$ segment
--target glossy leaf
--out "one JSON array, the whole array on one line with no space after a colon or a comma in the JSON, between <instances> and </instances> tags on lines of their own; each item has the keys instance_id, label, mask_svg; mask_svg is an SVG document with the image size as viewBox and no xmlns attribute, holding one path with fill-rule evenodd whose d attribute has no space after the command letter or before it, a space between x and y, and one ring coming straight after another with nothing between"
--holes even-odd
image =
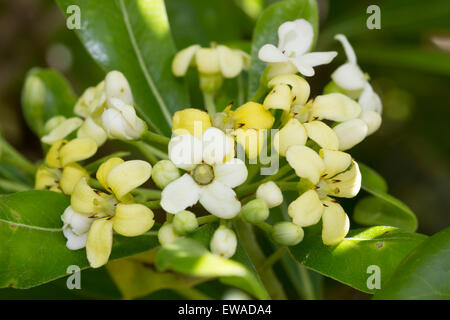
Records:
<instances>
[{"instance_id":1,"label":"glossy leaf","mask_svg":"<svg viewBox=\"0 0 450 320\"><path fill-rule=\"evenodd\" d=\"M374 299L437 299L450 300L450 276L449 272L450 260L450 228L446 228L430 237L420 246L404 259L400 265L385 283L380 292L374 295Z\"/></svg>"},{"instance_id":2,"label":"glossy leaf","mask_svg":"<svg viewBox=\"0 0 450 320\"><path fill-rule=\"evenodd\" d=\"M353 219L360 224L365 225L376 225L393 226L409 232L413 232L417 229L418 225L417 219L414 213L406 204L387 193L387 185L384 179L372 169L363 164L359 163L362 177L362 184L361 188L371 194L374 197L368 197L360 200L355 208Z\"/></svg>"},{"instance_id":3,"label":"glossy leaf","mask_svg":"<svg viewBox=\"0 0 450 320\"><path fill-rule=\"evenodd\" d=\"M372 265L379 266L381 273L381 286L383 287L384 282L406 256L426 239L425 235L413 233L404 233L397 229L392 227L379 227L351 230L345 239L337 245L333 246L323 245L319 228L305 228L305 239L298 245L290 248L291 253L297 261L307 267L361 291L369 293L373 293L376 289L369 289L367 285L367 280L371 274L367 272L367 268Z\"/></svg>"},{"instance_id":4,"label":"glossy leaf","mask_svg":"<svg viewBox=\"0 0 450 320\"><path fill-rule=\"evenodd\" d=\"M63 76L56 71L48 69L34 68L28 72L22 91L22 109L26 122L36 135L40 137L44 135L43 128L46 121L52 117L58 115L69 117L74 116L73 109L76 102L77 98L72 89Z\"/></svg>"},{"instance_id":5,"label":"glossy leaf","mask_svg":"<svg viewBox=\"0 0 450 320\"><path fill-rule=\"evenodd\" d=\"M318 12L316 0L285 0L274 4L265 9L258 19L253 35L253 40L251 50L251 65L249 73L249 81L248 96L251 98L258 88L260 79L266 67L266 63L258 59L258 53L260 48L265 44L272 44L277 45L278 41L277 32L278 28L282 23L302 18L308 20L313 25L316 39L318 31Z\"/></svg>"},{"instance_id":6,"label":"glossy leaf","mask_svg":"<svg viewBox=\"0 0 450 320\"><path fill-rule=\"evenodd\" d=\"M118 70L124 73L130 84L136 103L136 107L140 114L153 129L166 134L170 134L171 117L174 112L189 105L187 93L182 81L174 77L171 72L171 62L176 50L171 35L165 8L163 0L138 0L134 1L126 0L96 1L82 0L57 0L61 10L69 16L65 9L72 4L80 6L82 26L76 31L84 45L91 55L105 71Z\"/></svg>"},{"instance_id":7,"label":"glossy leaf","mask_svg":"<svg viewBox=\"0 0 450 320\"><path fill-rule=\"evenodd\" d=\"M219 277L221 281L227 284L235 286L246 291L260 299L270 299L254 268L250 263L247 255L239 244L233 259L225 259L208 252L207 248L213 232L217 227L215 224L202 227L192 235L192 238L181 238L170 244L162 247L157 254L155 264L158 270L163 271L170 270L197 277Z\"/></svg>"},{"instance_id":8,"label":"glossy leaf","mask_svg":"<svg viewBox=\"0 0 450 320\"><path fill-rule=\"evenodd\" d=\"M65 245L66 241L62 233L62 223L60 216L69 204L69 198L61 194L49 191L43 191L33 190L0 197L0 242L2 246L0 253L0 287L28 288L48 282L66 275L67 266L76 265L83 269L88 267L88 263L84 249L73 251L67 249ZM142 236L133 238L128 238L115 235L112 253L110 259L112 260L148 250L158 245L157 237L152 231Z\"/></svg>"},{"instance_id":9,"label":"glossy leaf","mask_svg":"<svg viewBox=\"0 0 450 320\"><path fill-rule=\"evenodd\" d=\"M382 194L382 197L369 196L362 199L358 202L354 209L353 219L358 223L362 225L367 225L371 226L374 225L393 226L408 232L414 232L417 228L417 220L414 214L400 201L387 194Z\"/></svg>"}]
</instances>

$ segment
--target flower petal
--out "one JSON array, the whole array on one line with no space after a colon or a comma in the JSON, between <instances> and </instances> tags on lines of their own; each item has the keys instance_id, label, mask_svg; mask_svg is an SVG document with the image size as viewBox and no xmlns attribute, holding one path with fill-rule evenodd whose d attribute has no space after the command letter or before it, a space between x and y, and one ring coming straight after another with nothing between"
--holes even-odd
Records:
<instances>
[{"instance_id":1,"label":"flower petal","mask_svg":"<svg viewBox=\"0 0 450 320\"><path fill-rule=\"evenodd\" d=\"M348 169L352 162L352 159L350 154L344 152L338 151L333 150L321 149L319 153L323 160L325 165L325 172L326 176L321 176L326 179L330 178Z\"/></svg>"},{"instance_id":2,"label":"flower petal","mask_svg":"<svg viewBox=\"0 0 450 320\"><path fill-rule=\"evenodd\" d=\"M363 120L359 119L353 119L341 123L334 127L333 129L337 135L339 139L339 150L347 150L351 148L361 142L367 136L368 128L367 124Z\"/></svg>"},{"instance_id":3,"label":"flower petal","mask_svg":"<svg viewBox=\"0 0 450 320\"><path fill-rule=\"evenodd\" d=\"M369 83L366 83L366 84L362 93L358 101L364 111L374 111L380 114L382 113L382 103L380 98L377 93L375 93L372 87Z\"/></svg>"},{"instance_id":4,"label":"flower petal","mask_svg":"<svg viewBox=\"0 0 450 320\"><path fill-rule=\"evenodd\" d=\"M86 233L89 231L90 227L94 221L94 219L88 217L73 210L71 206L68 206L65 210L61 217L64 224L64 228L68 228L76 235L81 235Z\"/></svg>"},{"instance_id":5,"label":"flower petal","mask_svg":"<svg viewBox=\"0 0 450 320\"><path fill-rule=\"evenodd\" d=\"M298 120L294 119L290 119L283 128L276 133L274 137L274 147L280 155L285 156L287 151L291 146L296 145L304 145L307 140L307 134L305 128Z\"/></svg>"},{"instance_id":6,"label":"flower petal","mask_svg":"<svg viewBox=\"0 0 450 320\"><path fill-rule=\"evenodd\" d=\"M90 158L92 156L96 153L98 148L96 143L94 139L88 138L77 138L70 141L63 146L62 146L60 150L59 155L61 162L62 167L66 166L67 164L72 163Z\"/></svg>"},{"instance_id":7,"label":"flower petal","mask_svg":"<svg viewBox=\"0 0 450 320\"><path fill-rule=\"evenodd\" d=\"M350 224L348 216L340 205L340 204L330 199L326 199L328 200L323 200L324 208L322 219L323 223L322 230L322 240L325 245L333 245L337 244L343 240L347 234L349 230Z\"/></svg>"},{"instance_id":8,"label":"flower petal","mask_svg":"<svg viewBox=\"0 0 450 320\"><path fill-rule=\"evenodd\" d=\"M346 54L347 58L349 62L355 65L357 64L357 60L356 55L353 48L349 42L345 35L341 34L336 34L334 38L340 42L341 42L342 45Z\"/></svg>"},{"instance_id":9,"label":"flower petal","mask_svg":"<svg viewBox=\"0 0 450 320\"><path fill-rule=\"evenodd\" d=\"M150 230L154 223L154 216L153 211L141 204L124 204L120 203L116 206L115 215L112 219L113 223L113 229L118 233L124 236L131 237L140 235Z\"/></svg>"},{"instance_id":10,"label":"flower petal","mask_svg":"<svg viewBox=\"0 0 450 320\"><path fill-rule=\"evenodd\" d=\"M221 164L223 163L227 155L231 151L233 146L233 142L231 138L227 136L224 132L219 129L214 127L211 127L204 131L202 138L202 145L203 149L202 152L203 156L202 157L203 161L210 165Z\"/></svg>"},{"instance_id":11,"label":"flower petal","mask_svg":"<svg viewBox=\"0 0 450 320\"><path fill-rule=\"evenodd\" d=\"M200 202L205 209L212 214L220 218L225 219L231 219L235 217L239 212L241 208L241 204L237 198L235 192L228 186L219 181L215 180L210 184L202 188L200 195Z\"/></svg>"},{"instance_id":12,"label":"flower petal","mask_svg":"<svg viewBox=\"0 0 450 320\"><path fill-rule=\"evenodd\" d=\"M101 198L87 183L86 178L81 178L77 183L74 188L70 199L71 201L71 206L76 212L87 215L91 215L95 212L95 207L94 200L100 200Z\"/></svg>"},{"instance_id":13,"label":"flower petal","mask_svg":"<svg viewBox=\"0 0 450 320\"><path fill-rule=\"evenodd\" d=\"M97 179L100 183L106 190L111 191L110 187L108 186L107 179L109 172L115 167L120 164L124 162L124 160L120 158L116 157L113 157L102 163L97 170L96 175Z\"/></svg>"},{"instance_id":14,"label":"flower petal","mask_svg":"<svg viewBox=\"0 0 450 320\"><path fill-rule=\"evenodd\" d=\"M190 65L193 60L195 54L200 47L199 45L192 45L178 52L175 56L172 63L172 71L175 76L180 77L184 76L186 73Z\"/></svg>"},{"instance_id":15,"label":"flower petal","mask_svg":"<svg viewBox=\"0 0 450 320\"><path fill-rule=\"evenodd\" d=\"M269 93L264 100L263 104L266 109L280 109L284 110L289 111L293 101L293 97L289 86L285 84L278 84Z\"/></svg>"},{"instance_id":16,"label":"flower petal","mask_svg":"<svg viewBox=\"0 0 450 320\"><path fill-rule=\"evenodd\" d=\"M59 140L63 139L72 132L77 129L83 124L83 120L79 118L75 117L65 120L61 123L49 133L41 138L41 141L47 144L51 144Z\"/></svg>"},{"instance_id":17,"label":"flower petal","mask_svg":"<svg viewBox=\"0 0 450 320\"><path fill-rule=\"evenodd\" d=\"M237 50L233 50L227 47L222 45L218 45L217 50L219 58L219 63L222 75L226 78L233 78L237 76L241 72L243 68L243 58L241 53Z\"/></svg>"},{"instance_id":18,"label":"flower petal","mask_svg":"<svg viewBox=\"0 0 450 320\"><path fill-rule=\"evenodd\" d=\"M332 80L341 88L345 90L351 91L356 90L362 90L367 82L364 74L360 68L355 64L349 63L345 63L336 69L331 76Z\"/></svg>"},{"instance_id":19,"label":"flower petal","mask_svg":"<svg viewBox=\"0 0 450 320\"><path fill-rule=\"evenodd\" d=\"M149 179L151 175L152 167L148 162L140 160L129 160L131 161L126 161L113 167L107 176L106 182L116 196L119 200L136 188L144 183Z\"/></svg>"},{"instance_id":20,"label":"flower petal","mask_svg":"<svg viewBox=\"0 0 450 320\"><path fill-rule=\"evenodd\" d=\"M100 146L104 144L107 139L107 135L103 128L96 123L93 119L89 117L84 122L77 132L77 137L80 138L91 138L95 140L98 146Z\"/></svg>"},{"instance_id":21,"label":"flower petal","mask_svg":"<svg viewBox=\"0 0 450 320\"><path fill-rule=\"evenodd\" d=\"M161 201L160 203L163 209L169 213L175 214L197 203L199 199L200 195L200 188L195 182L190 175L186 173L182 176L176 180L167 185L162 192L161 197Z\"/></svg>"},{"instance_id":22,"label":"flower petal","mask_svg":"<svg viewBox=\"0 0 450 320\"><path fill-rule=\"evenodd\" d=\"M317 193L315 190L308 190L298 197L295 201L291 202L288 208L288 212L289 216L293 218L293 223L299 226L304 227L310 226L318 223L322 216L324 209L324 207L321 202Z\"/></svg>"},{"instance_id":23,"label":"flower petal","mask_svg":"<svg viewBox=\"0 0 450 320\"><path fill-rule=\"evenodd\" d=\"M113 235L113 221L103 218L95 221L92 225L87 236L86 249L87 258L91 267L96 268L100 267L107 263L112 249Z\"/></svg>"},{"instance_id":24,"label":"flower petal","mask_svg":"<svg viewBox=\"0 0 450 320\"><path fill-rule=\"evenodd\" d=\"M271 44L267 44L260 48L260 49L258 53L258 57L261 61L268 62L287 62L288 58L284 55L280 49Z\"/></svg>"},{"instance_id":25,"label":"flower petal","mask_svg":"<svg viewBox=\"0 0 450 320\"><path fill-rule=\"evenodd\" d=\"M282 74L273 78L269 81L267 85L269 88L277 86L281 84L287 85L291 88L292 94L292 103L297 104L304 105L307 101L309 97L310 93L310 87L307 81L303 78L297 75L293 74Z\"/></svg>"},{"instance_id":26,"label":"flower petal","mask_svg":"<svg viewBox=\"0 0 450 320\"><path fill-rule=\"evenodd\" d=\"M173 137L170 141L168 147L169 157L172 162L179 168L186 170L191 170L198 164L202 162L202 144L200 140L189 134L185 134Z\"/></svg>"},{"instance_id":27,"label":"flower petal","mask_svg":"<svg viewBox=\"0 0 450 320\"><path fill-rule=\"evenodd\" d=\"M62 173L60 181L60 186L62 190L65 194L70 195L72 192L75 186L82 177L89 178L89 174L88 173L84 168L79 165L75 163L71 163L64 167Z\"/></svg>"},{"instance_id":28,"label":"flower petal","mask_svg":"<svg viewBox=\"0 0 450 320\"><path fill-rule=\"evenodd\" d=\"M206 112L198 109L192 108L188 108L175 112L173 118L173 122L172 131L177 135L189 134L196 137L200 139L203 132L211 126L211 120L209 114Z\"/></svg>"},{"instance_id":29,"label":"flower petal","mask_svg":"<svg viewBox=\"0 0 450 320\"><path fill-rule=\"evenodd\" d=\"M290 60L298 69L303 75L308 76L313 76L315 73L313 67L321 65L328 64L337 56L337 52L332 51L328 52L314 52L295 57Z\"/></svg>"},{"instance_id":30,"label":"flower petal","mask_svg":"<svg viewBox=\"0 0 450 320\"><path fill-rule=\"evenodd\" d=\"M214 173L215 179L232 188L236 187L244 183L247 178L248 174L247 168L244 162L238 158L234 158L229 161L225 162L225 163L214 166Z\"/></svg>"},{"instance_id":31,"label":"flower petal","mask_svg":"<svg viewBox=\"0 0 450 320\"><path fill-rule=\"evenodd\" d=\"M261 104L254 102L248 102L236 109L232 114L232 118L235 123L235 129L267 129L271 128L273 124L275 119L270 111L266 110Z\"/></svg>"},{"instance_id":32,"label":"flower petal","mask_svg":"<svg viewBox=\"0 0 450 320\"><path fill-rule=\"evenodd\" d=\"M360 116L359 118L365 122L368 128L367 135L366 133L367 136L372 134L373 133L378 130L381 125L382 121L381 115L378 113L374 111L363 111Z\"/></svg>"},{"instance_id":33,"label":"flower petal","mask_svg":"<svg viewBox=\"0 0 450 320\"><path fill-rule=\"evenodd\" d=\"M295 52L297 54L303 54L307 52L310 48L312 44L314 35L314 31L311 23L304 19L298 19L294 21L289 21L282 24L278 29L278 37L279 39L278 48L285 51L289 56L291 52Z\"/></svg>"},{"instance_id":34,"label":"flower petal","mask_svg":"<svg viewBox=\"0 0 450 320\"><path fill-rule=\"evenodd\" d=\"M243 147L249 159L254 159L258 157L264 146L265 138L264 140L266 130L261 129L257 130L253 129L238 129L233 131L234 136L235 134L237 143Z\"/></svg>"},{"instance_id":35,"label":"flower petal","mask_svg":"<svg viewBox=\"0 0 450 320\"><path fill-rule=\"evenodd\" d=\"M220 73L220 69L218 49L214 48L199 48L196 53L195 58L195 62L197 66L199 72L205 74L216 74Z\"/></svg>"},{"instance_id":36,"label":"flower petal","mask_svg":"<svg viewBox=\"0 0 450 320\"><path fill-rule=\"evenodd\" d=\"M105 83L105 90L107 103L110 108L114 107L111 104L111 99L115 98L120 100L124 103L128 105L133 105L134 102L131 89L127 79L126 78L123 73L119 71L115 70L108 72L105 78L104 85Z\"/></svg>"},{"instance_id":37,"label":"flower petal","mask_svg":"<svg viewBox=\"0 0 450 320\"><path fill-rule=\"evenodd\" d=\"M355 161L352 161L352 164L349 170L343 172L335 176L331 179L327 180L327 182L331 190L329 193L330 195L338 197L351 198L355 197L358 193L361 187L361 174L358 165Z\"/></svg>"},{"instance_id":38,"label":"flower petal","mask_svg":"<svg viewBox=\"0 0 450 320\"><path fill-rule=\"evenodd\" d=\"M338 150L339 146L339 141L337 136L335 132L327 125L321 121L314 121L307 123L303 123L309 138L316 142L317 144L323 148L333 150Z\"/></svg>"},{"instance_id":39,"label":"flower petal","mask_svg":"<svg viewBox=\"0 0 450 320\"><path fill-rule=\"evenodd\" d=\"M70 228L64 228L63 230L63 234L67 240L66 243L66 247L70 250L78 250L83 248L86 246L86 242L88 234L87 232L83 234L79 235L75 234Z\"/></svg>"},{"instance_id":40,"label":"flower petal","mask_svg":"<svg viewBox=\"0 0 450 320\"><path fill-rule=\"evenodd\" d=\"M340 93L332 93L319 96L315 99L312 105L310 119L319 120L324 119L336 121L340 122L348 120L357 118L361 112L361 108L359 104L352 99L345 95Z\"/></svg>"},{"instance_id":41,"label":"flower petal","mask_svg":"<svg viewBox=\"0 0 450 320\"><path fill-rule=\"evenodd\" d=\"M323 161L321 157L313 150L305 146L296 145L289 148L286 153L286 158L291 167L293 167L298 177L309 179L315 186L318 183L321 176L325 170L325 166Z\"/></svg>"}]
</instances>

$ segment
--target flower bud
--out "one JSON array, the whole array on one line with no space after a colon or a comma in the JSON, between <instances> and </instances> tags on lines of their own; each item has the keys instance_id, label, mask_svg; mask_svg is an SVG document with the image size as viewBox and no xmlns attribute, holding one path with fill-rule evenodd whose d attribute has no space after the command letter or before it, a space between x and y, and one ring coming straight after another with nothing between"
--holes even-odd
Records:
<instances>
[{"instance_id":1,"label":"flower bud","mask_svg":"<svg viewBox=\"0 0 450 320\"><path fill-rule=\"evenodd\" d=\"M191 212L186 210L184 210L175 214L172 224L174 229L176 233L182 235L190 233L194 231L198 228L198 224L197 219L194 213Z\"/></svg>"},{"instance_id":2,"label":"flower bud","mask_svg":"<svg viewBox=\"0 0 450 320\"><path fill-rule=\"evenodd\" d=\"M109 104L112 106L104 111L101 118L103 128L110 138L122 140L130 140L139 139L144 134L147 129L145 122L137 116L133 106L125 103L121 100L116 98L111 98Z\"/></svg>"},{"instance_id":3,"label":"flower bud","mask_svg":"<svg viewBox=\"0 0 450 320\"><path fill-rule=\"evenodd\" d=\"M174 242L178 237L179 239L180 235L176 233L173 227L173 224L170 223L166 223L159 229L158 234L158 239L161 245L165 245Z\"/></svg>"},{"instance_id":4,"label":"flower bud","mask_svg":"<svg viewBox=\"0 0 450 320\"><path fill-rule=\"evenodd\" d=\"M263 221L267 219L269 215L269 210L265 201L261 199L256 199L249 202L243 206L240 213L243 219L248 222L255 224Z\"/></svg>"},{"instance_id":5,"label":"flower bud","mask_svg":"<svg viewBox=\"0 0 450 320\"><path fill-rule=\"evenodd\" d=\"M74 113L82 117L87 118L91 116L98 116L103 110L106 105L105 82L103 81L94 87L90 87L85 90L82 95L78 100L74 107Z\"/></svg>"},{"instance_id":6,"label":"flower bud","mask_svg":"<svg viewBox=\"0 0 450 320\"><path fill-rule=\"evenodd\" d=\"M64 224L64 228L69 228L77 235L81 235L88 232L90 227L94 220L94 219L88 217L75 211L70 205L65 210L61 217Z\"/></svg>"},{"instance_id":7,"label":"flower bud","mask_svg":"<svg viewBox=\"0 0 450 320\"><path fill-rule=\"evenodd\" d=\"M172 161L168 160L161 160L154 165L152 173L152 179L157 186L161 189L163 189L170 183L180 177L180 173L179 170Z\"/></svg>"},{"instance_id":8,"label":"flower bud","mask_svg":"<svg viewBox=\"0 0 450 320\"><path fill-rule=\"evenodd\" d=\"M220 226L214 233L210 243L210 248L212 253L219 256L226 258L231 258L235 253L237 246L237 238L234 232L228 228L224 226Z\"/></svg>"},{"instance_id":9,"label":"flower bud","mask_svg":"<svg viewBox=\"0 0 450 320\"><path fill-rule=\"evenodd\" d=\"M201 134L207 129L211 126L211 122L209 114L206 112L198 109L192 108L188 108L174 113L173 119L173 123L172 130L175 134L180 135L188 133L198 138L201 138Z\"/></svg>"},{"instance_id":10,"label":"flower bud","mask_svg":"<svg viewBox=\"0 0 450 320\"><path fill-rule=\"evenodd\" d=\"M131 105L134 103L132 94L131 89L127 80L125 76L119 71L109 71L105 78L105 90L107 102L109 108L113 108L112 99L117 99L121 100L124 104Z\"/></svg>"},{"instance_id":11,"label":"flower bud","mask_svg":"<svg viewBox=\"0 0 450 320\"><path fill-rule=\"evenodd\" d=\"M25 118L30 126L34 131L40 135L42 135L43 127L43 120L45 108L46 89L43 81L39 77L34 75L31 75L27 77L22 93L22 103L23 111Z\"/></svg>"},{"instance_id":12,"label":"flower bud","mask_svg":"<svg viewBox=\"0 0 450 320\"><path fill-rule=\"evenodd\" d=\"M368 128L367 124L363 120L359 119L353 119L341 123L337 125L333 128L339 140L339 150L347 150L351 148L361 142L367 136Z\"/></svg>"},{"instance_id":13,"label":"flower bud","mask_svg":"<svg viewBox=\"0 0 450 320\"><path fill-rule=\"evenodd\" d=\"M259 199L263 200L266 204L268 208L272 208L277 206L281 204L283 201L283 196L281 191L279 187L273 181L269 181L269 182L261 184L258 188L256 192L256 197Z\"/></svg>"},{"instance_id":14,"label":"flower bud","mask_svg":"<svg viewBox=\"0 0 450 320\"><path fill-rule=\"evenodd\" d=\"M291 246L296 245L302 241L304 236L304 232L302 228L290 222L281 222L274 225L272 235L274 240L281 245Z\"/></svg>"}]
</instances>

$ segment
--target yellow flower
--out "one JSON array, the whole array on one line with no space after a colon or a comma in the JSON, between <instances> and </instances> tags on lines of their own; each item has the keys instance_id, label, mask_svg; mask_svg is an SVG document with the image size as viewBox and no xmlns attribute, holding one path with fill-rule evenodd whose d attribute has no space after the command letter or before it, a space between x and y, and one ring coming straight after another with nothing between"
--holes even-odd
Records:
<instances>
[{"instance_id":1,"label":"yellow flower","mask_svg":"<svg viewBox=\"0 0 450 320\"><path fill-rule=\"evenodd\" d=\"M190 134L198 138L200 138L203 132L211 126L211 120L207 112L192 108L188 108L183 110L175 112L173 119L173 124L172 131L177 135Z\"/></svg>"},{"instance_id":2,"label":"yellow flower","mask_svg":"<svg viewBox=\"0 0 450 320\"><path fill-rule=\"evenodd\" d=\"M45 160L47 165L51 168L61 168L71 163L87 159L94 155L97 150L97 145L94 139L88 138L77 138L70 141L63 140L59 140L53 143L50 148L46 156Z\"/></svg>"},{"instance_id":3,"label":"yellow flower","mask_svg":"<svg viewBox=\"0 0 450 320\"><path fill-rule=\"evenodd\" d=\"M341 151L321 149L319 155L313 150L305 146L292 146L287 150L286 159L298 176L309 181L311 188L303 193L294 201L288 206L288 214L292 217L295 224L302 227L305 227L317 224L322 217L323 222L322 237L324 244L329 245L333 245L339 243L346 235L349 229L349 221L347 215L337 201L329 196L349 198L356 196L360 189L361 183L361 175L357 163L353 161L350 155Z\"/></svg>"},{"instance_id":4,"label":"yellow flower","mask_svg":"<svg viewBox=\"0 0 450 320\"><path fill-rule=\"evenodd\" d=\"M40 190L49 190L57 192L62 192L60 187L59 182L61 178L61 172L59 169L49 168L43 165L41 165L38 169L36 173L35 182L35 189Z\"/></svg>"},{"instance_id":5,"label":"yellow flower","mask_svg":"<svg viewBox=\"0 0 450 320\"><path fill-rule=\"evenodd\" d=\"M275 119L274 119L273 115L260 104L255 102L248 102L238 108L234 111L230 111L234 124L235 129L270 129L273 125Z\"/></svg>"},{"instance_id":6,"label":"yellow flower","mask_svg":"<svg viewBox=\"0 0 450 320\"><path fill-rule=\"evenodd\" d=\"M146 182L151 176L152 167L149 163L139 160L124 161L119 158L111 158L102 164L97 171L96 177L103 187L113 194L105 193L91 188L87 183L85 178L80 179L74 189L71 198L71 206L73 210L80 214L94 218L98 218L92 225L87 235L86 248L87 257L91 267L96 268L106 264L112 249L112 240L113 230L119 234L130 237L140 235L148 231L154 225L154 213L144 205L133 203L133 198L129 192Z\"/></svg>"},{"instance_id":7,"label":"yellow flower","mask_svg":"<svg viewBox=\"0 0 450 320\"><path fill-rule=\"evenodd\" d=\"M308 100L310 93L310 87L307 81L301 77L294 74L283 74L275 77L268 82L268 87L273 88L269 94L266 97L263 104L266 109L281 109L289 112L293 105L304 105Z\"/></svg>"}]
</instances>

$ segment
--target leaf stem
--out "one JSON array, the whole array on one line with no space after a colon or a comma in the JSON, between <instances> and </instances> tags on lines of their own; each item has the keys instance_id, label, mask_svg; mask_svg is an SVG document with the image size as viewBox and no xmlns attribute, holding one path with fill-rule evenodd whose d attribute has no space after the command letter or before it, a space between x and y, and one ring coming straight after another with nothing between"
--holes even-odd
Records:
<instances>
[{"instance_id":1,"label":"leaf stem","mask_svg":"<svg viewBox=\"0 0 450 320\"><path fill-rule=\"evenodd\" d=\"M288 250L288 247L281 247L273 253L268 257L263 265L259 268L259 272L262 272L269 268L270 268L280 259L281 259Z\"/></svg>"},{"instance_id":2,"label":"leaf stem","mask_svg":"<svg viewBox=\"0 0 450 320\"><path fill-rule=\"evenodd\" d=\"M270 176L269 176L262 180L252 184L243 185L235 190L238 197L240 197L248 195L256 191L257 188L262 184L269 181L274 181L282 177L288 173L288 172L293 169L288 165L290 164L286 164L277 171L278 172L274 174Z\"/></svg>"},{"instance_id":3,"label":"leaf stem","mask_svg":"<svg viewBox=\"0 0 450 320\"><path fill-rule=\"evenodd\" d=\"M256 102L262 98L265 94L267 91L267 87L264 85L260 84L257 90L254 94L250 100Z\"/></svg>"},{"instance_id":4,"label":"leaf stem","mask_svg":"<svg viewBox=\"0 0 450 320\"><path fill-rule=\"evenodd\" d=\"M150 200L152 201L148 201L143 203L141 203L151 209L159 209L161 208L160 201L161 200Z\"/></svg>"}]
</instances>

